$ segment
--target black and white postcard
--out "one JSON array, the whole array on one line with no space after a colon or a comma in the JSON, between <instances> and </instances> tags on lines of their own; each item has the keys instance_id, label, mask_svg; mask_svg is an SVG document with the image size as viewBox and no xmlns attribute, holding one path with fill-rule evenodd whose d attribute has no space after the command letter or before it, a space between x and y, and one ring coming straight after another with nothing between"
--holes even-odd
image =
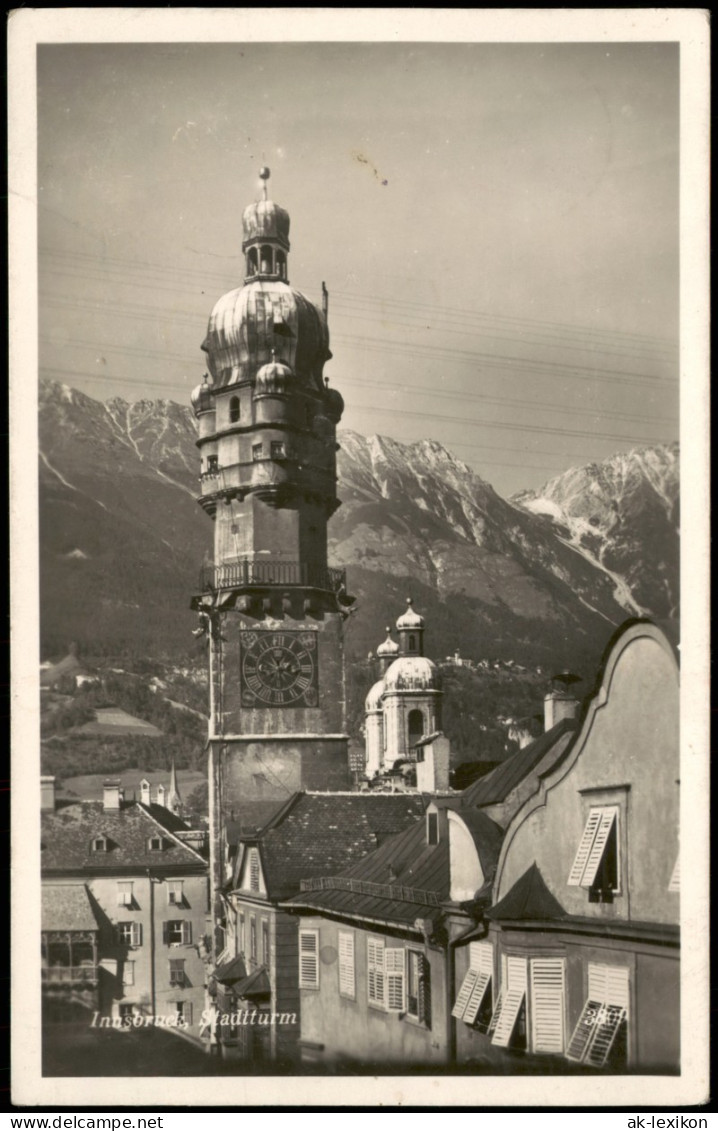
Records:
<instances>
[{"instance_id":1,"label":"black and white postcard","mask_svg":"<svg viewBox=\"0 0 718 1131\"><path fill-rule=\"evenodd\" d=\"M701 9L64 9L18 9L9 15L13 741L13 1103L24 1107L462 1106L677 1106L708 1101L707 279L708 17Z\"/></svg>"}]
</instances>

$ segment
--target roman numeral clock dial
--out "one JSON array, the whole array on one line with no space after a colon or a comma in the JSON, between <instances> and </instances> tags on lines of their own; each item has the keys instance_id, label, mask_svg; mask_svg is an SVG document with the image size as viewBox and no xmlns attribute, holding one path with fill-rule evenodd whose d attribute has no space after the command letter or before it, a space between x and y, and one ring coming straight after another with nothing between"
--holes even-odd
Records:
<instances>
[{"instance_id":1,"label":"roman numeral clock dial","mask_svg":"<svg viewBox=\"0 0 718 1131\"><path fill-rule=\"evenodd\" d=\"M318 702L318 673L316 632L242 632L240 646L240 667L241 701L243 707L277 707L316 706Z\"/></svg>"}]
</instances>

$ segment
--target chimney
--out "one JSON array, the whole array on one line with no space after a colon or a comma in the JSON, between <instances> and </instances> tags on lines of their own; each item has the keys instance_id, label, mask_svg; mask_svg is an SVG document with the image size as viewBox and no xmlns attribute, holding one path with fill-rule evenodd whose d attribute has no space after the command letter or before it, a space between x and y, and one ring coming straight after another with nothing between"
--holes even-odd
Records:
<instances>
[{"instance_id":1,"label":"chimney","mask_svg":"<svg viewBox=\"0 0 718 1131\"><path fill-rule=\"evenodd\" d=\"M582 681L582 677L568 671L555 674L551 678L551 687L544 699L544 721L545 731L548 731L564 719L573 719L577 717L580 707L580 700L572 689L574 684Z\"/></svg>"},{"instance_id":2,"label":"chimney","mask_svg":"<svg viewBox=\"0 0 718 1131\"><path fill-rule=\"evenodd\" d=\"M147 805L151 804L151 788L150 783L147 779L143 779L140 783L141 797L141 803Z\"/></svg>"},{"instance_id":3,"label":"chimney","mask_svg":"<svg viewBox=\"0 0 718 1131\"><path fill-rule=\"evenodd\" d=\"M119 779L104 780L103 787L103 808L107 811L118 811L121 807L122 796L121 783Z\"/></svg>"},{"instance_id":4,"label":"chimney","mask_svg":"<svg viewBox=\"0 0 718 1131\"><path fill-rule=\"evenodd\" d=\"M56 777L47 775L49 776L41 776L40 780L41 788L41 811L43 812L55 810L55 789Z\"/></svg>"}]
</instances>

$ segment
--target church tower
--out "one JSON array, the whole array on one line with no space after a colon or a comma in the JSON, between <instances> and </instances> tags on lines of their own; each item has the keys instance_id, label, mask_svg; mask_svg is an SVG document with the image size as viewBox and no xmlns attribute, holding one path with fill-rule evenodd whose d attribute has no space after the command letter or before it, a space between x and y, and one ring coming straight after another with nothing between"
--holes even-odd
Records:
<instances>
[{"instance_id":1,"label":"church tower","mask_svg":"<svg viewBox=\"0 0 718 1131\"><path fill-rule=\"evenodd\" d=\"M327 521L339 505L336 492L336 428L344 408L342 397L323 376L323 366L330 357L326 289L321 310L288 283L289 213L266 197L269 169L262 168L263 198L247 207L243 216L244 283L219 299L211 313L204 343L208 372L191 397L199 428L200 504L215 524L213 560L205 565L193 604L210 639L210 804L218 830L232 811L240 813L247 802L285 799L296 789L349 789L342 625L353 599L346 596L344 571L329 567L327 559Z\"/></svg>"}]
</instances>

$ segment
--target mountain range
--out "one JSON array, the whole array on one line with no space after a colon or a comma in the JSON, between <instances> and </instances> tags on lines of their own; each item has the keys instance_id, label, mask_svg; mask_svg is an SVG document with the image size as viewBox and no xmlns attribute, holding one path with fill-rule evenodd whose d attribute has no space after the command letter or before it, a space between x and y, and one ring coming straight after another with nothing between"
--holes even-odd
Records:
<instances>
[{"instance_id":1,"label":"mountain range","mask_svg":"<svg viewBox=\"0 0 718 1131\"><path fill-rule=\"evenodd\" d=\"M349 589L357 598L357 610L346 623L348 658L361 661L375 648L410 596L427 621L426 652L438 658L460 651L463 657L562 667L593 664L615 626L632 615L675 616L678 602L678 445L658 446L621 454L601 463L571 469L539 489L504 499L473 470L432 439L406 446L388 438L342 431L338 461L340 508L330 523L330 563L347 566ZM71 640L92 654L201 655L190 633L196 622L188 606L199 568L211 552L212 526L194 501L198 480L195 420L190 409L165 400L129 403L117 397L103 404L68 386L43 381L40 396L40 542L41 636L43 657L62 654Z\"/></svg>"}]
</instances>

